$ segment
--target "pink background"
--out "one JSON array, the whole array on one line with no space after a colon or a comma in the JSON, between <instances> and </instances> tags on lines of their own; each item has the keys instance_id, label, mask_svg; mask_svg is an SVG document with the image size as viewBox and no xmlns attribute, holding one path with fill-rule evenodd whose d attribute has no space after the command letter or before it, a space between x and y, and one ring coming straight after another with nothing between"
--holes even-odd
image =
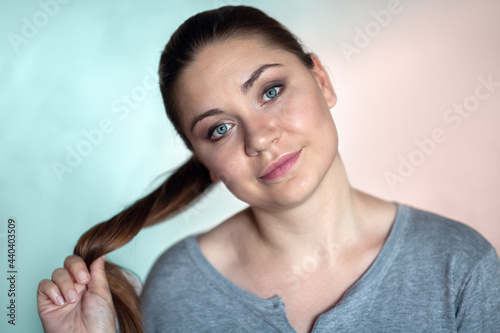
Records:
<instances>
[{"instance_id":1,"label":"pink background","mask_svg":"<svg viewBox=\"0 0 500 333\"><path fill-rule=\"evenodd\" d=\"M362 190L389 200L405 203L461 221L476 229L500 251L500 23L500 1L456 1L422 2L400 1L397 14L392 15L389 23L377 32L372 11L388 10L388 1L376 1L357 8L353 5L351 18L337 21L339 28L334 32L323 29L333 42L325 43L325 36L304 27L302 39L321 58L328 68L336 89L339 102L332 111L339 130L341 152L352 184ZM480 87L480 93L489 95L459 124L446 118L454 104L472 103L476 87L481 84L479 77L497 82L492 93ZM356 27L362 30L369 27L373 36L368 45L349 57L341 51L342 42L355 46ZM398 174L401 156L407 160L411 157L416 166L396 183L391 186L386 179L386 173ZM414 141L430 140L435 129L441 132L441 140L424 155ZM293 27L294 17L287 19Z\"/></svg>"}]
</instances>

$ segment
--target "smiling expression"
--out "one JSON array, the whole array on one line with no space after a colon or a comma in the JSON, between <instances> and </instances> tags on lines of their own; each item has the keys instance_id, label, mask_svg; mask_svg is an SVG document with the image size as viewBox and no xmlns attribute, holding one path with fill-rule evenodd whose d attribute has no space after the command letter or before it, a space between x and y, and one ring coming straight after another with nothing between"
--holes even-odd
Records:
<instances>
[{"instance_id":1,"label":"smiling expression","mask_svg":"<svg viewBox=\"0 0 500 333\"><path fill-rule=\"evenodd\" d=\"M315 57L315 66L311 71L293 54L284 50L270 47L256 39L247 37L230 39L205 46L182 74L177 91L182 127L193 148L195 155L210 171L213 179L221 179L235 196L253 206L271 209L299 204L313 193L330 169L337 154L337 132L329 109L335 105L336 99L327 74Z\"/></svg>"}]
</instances>

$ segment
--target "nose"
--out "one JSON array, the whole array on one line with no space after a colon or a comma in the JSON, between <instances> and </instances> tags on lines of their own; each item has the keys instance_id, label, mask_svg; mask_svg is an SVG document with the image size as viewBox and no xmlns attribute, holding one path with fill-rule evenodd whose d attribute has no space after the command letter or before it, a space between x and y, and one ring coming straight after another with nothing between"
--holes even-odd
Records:
<instances>
[{"instance_id":1,"label":"nose","mask_svg":"<svg viewBox=\"0 0 500 333\"><path fill-rule=\"evenodd\" d=\"M278 142L281 134L280 131L269 117L261 116L257 116L247 122L245 127L246 131L245 149L247 156L255 156L259 153L268 149L272 143Z\"/></svg>"}]
</instances>

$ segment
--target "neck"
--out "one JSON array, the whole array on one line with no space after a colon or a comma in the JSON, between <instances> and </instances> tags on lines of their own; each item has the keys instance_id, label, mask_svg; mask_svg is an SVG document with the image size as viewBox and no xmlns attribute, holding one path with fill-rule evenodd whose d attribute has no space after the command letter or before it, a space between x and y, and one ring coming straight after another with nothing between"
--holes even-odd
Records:
<instances>
[{"instance_id":1,"label":"neck","mask_svg":"<svg viewBox=\"0 0 500 333\"><path fill-rule=\"evenodd\" d=\"M342 249L347 249L354 244L363 232L362 227L362 195L350 186L340 155L338 155L322 181L314 193L303 202L292 208L279 211L268 211L256 208L251 208L253 227L253 237L248 238L252 243L252 248L260 248L269 255L283 262L295 262L313 254L320 248L328 248L330 252L337 253Z\"/></svg>"}]
</instances>

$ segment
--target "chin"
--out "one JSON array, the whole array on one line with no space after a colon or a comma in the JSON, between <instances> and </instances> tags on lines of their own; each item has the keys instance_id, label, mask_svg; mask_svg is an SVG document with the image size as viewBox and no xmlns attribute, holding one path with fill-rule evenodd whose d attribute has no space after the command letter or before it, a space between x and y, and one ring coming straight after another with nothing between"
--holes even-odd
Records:
<instances>
[{"instance_id":1,"label":"chin","mask_svg":"<svg viewBox=\"0 0 500 333\"><path fill-rule=\"evenodd\" d=\"M296 207L307 201L322 187L321 185L331 179L331 177L326 176L333 173L333 168L337 154L337 150L332 150L330 155L323 150L320 158L304 155L304 157L311 158L316 162L312 163L304 163L291 173L271 184L265 185L261 183L248 192L240 192L241 188L237 188L229 189L236 197L254 207L272 211L278 211Z\"/></svg>"},{"instance_id":2,"label":"chin","mask_svg":"<svg viewBox=\"0 0 500 333\"><path fill-rule=\"evenodd\" d=\"M331 156L323 155L327 159L323 160L324 164L318 163L313 170L302 171L302 173L294 177L287 182L283 182L283 186L268 194L273 197L268 202L275 202L277 206L283 207L295 207L307 201L319 191L324 191L332 182L335 171L335 161L339 156L335 149Z\"/></svg>"},{"instance_id":3,"label":"chin","mask_svg":"<svg viewBox=\"0 0 500 333\"><path fill-rule=\"evenodd\" d=\"M270 210L281 210L296 207L308 200L314 193L319 186L320 180L307 173L305 177L297 177L284 181L277 186L275 186L267 191L261 198L263 201L255 204L255 206L260 206L263 208Z\"/></svg>"}]
</instances>

